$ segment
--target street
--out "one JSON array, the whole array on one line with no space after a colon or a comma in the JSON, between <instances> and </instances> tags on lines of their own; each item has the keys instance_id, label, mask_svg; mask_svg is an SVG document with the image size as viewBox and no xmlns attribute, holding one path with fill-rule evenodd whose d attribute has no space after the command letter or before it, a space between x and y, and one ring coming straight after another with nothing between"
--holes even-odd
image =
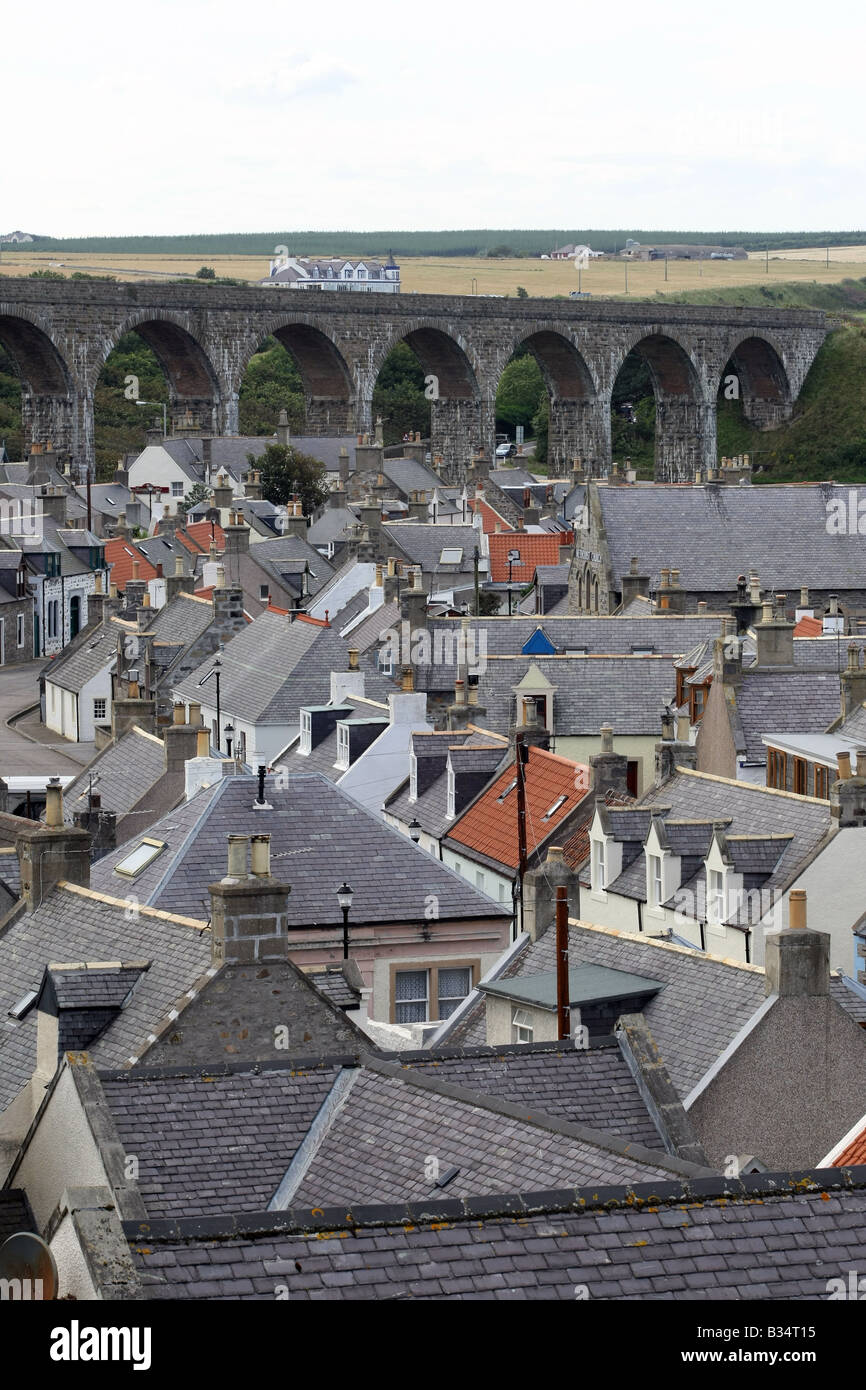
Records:
<instances>
[{"instance_id":1,"label":"street","mask_svg":"<svg viewBox=\"0 0 866 1390\"><path fill-rule=\"evenodd\" d=\"M77 775L83 765L92 755L92 745L75 745L58 738L57 743L32 742L14 729L7 727L6 721L14 714L36 701L39 695L38 678L45 663L36 661L21 665L0 667L0 776Z\"/></svg>"}]
</instances>

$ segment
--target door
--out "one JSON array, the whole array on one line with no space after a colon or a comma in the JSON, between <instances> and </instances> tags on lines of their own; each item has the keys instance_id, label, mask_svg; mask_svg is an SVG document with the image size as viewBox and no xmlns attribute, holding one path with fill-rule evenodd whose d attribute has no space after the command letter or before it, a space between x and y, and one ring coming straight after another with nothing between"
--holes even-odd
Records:
<instances>
[{"instance_id":1,"label":"door","mask_svg":"<svg viewBox=\"0 0 866 1390\"><path fill-rule=\"evenodd\" d=\"M75 594L70 598L70 641L74 640L80 630L81 606L81 602L80 595Z\"/></svg>"}]
</instances>

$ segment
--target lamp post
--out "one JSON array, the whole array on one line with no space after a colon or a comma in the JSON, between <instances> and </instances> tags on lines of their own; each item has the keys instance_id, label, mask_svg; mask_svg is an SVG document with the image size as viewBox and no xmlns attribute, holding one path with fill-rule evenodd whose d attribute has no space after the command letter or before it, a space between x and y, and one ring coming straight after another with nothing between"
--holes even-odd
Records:
<instances>
[{"instance_id":1,"label":"lamp post","mask_svg":"<svg viewBox=\"0 0 866 1390\"><path fill-rule=\"evenodd\" d=\"M507 552L508 574L508 615L512 616L512 566L515 564L521 565L520 551L516 549L512 549Z\"/></svg>"},{"instance_id":2,"label":"lamp post","mask_svg":"<svg viewBox=\"0 0 866 1390\"><path fill-rule=\"evenodd\" d=\"M413 818L408 827L409 836L413 843L418 844L421 838L422 828L417 818Z\"/></svg>"},{"instance_id":3,"label":"lamp post","mask_svg":"<svg viewBox=\"0 0 866 1390\"><path fill-rule=\"evenodd\" d=\"M220 689L221 661L219 656L216 655L212 669L198 682L199 687L204 685L213 677L215 677L216 691L216 719L217 753L221 753L220 716Z\"/></svg>"},{"instance_id":4,"label":"lamp post","mask_svg":"<svg viewBox=\"0 0 866 1390\"><path fill-rule=\"evenodd\" d=\"M227 753L229 758L231 757L234 734L233 726L229 723L227 723L224 730L226 741Z\"/></svg>"},{"instance_id":5,"label":"lamp post","mask_svg":"<svg viewBox=\"0 0 866 1390\"><path fill-rule=\"evenodd\" d=\"M336 891L343 918L343 959L347 960L349 956L349 937L348 933L349 923L349 913L353 899L353 889L344 881Z\"/></svg>"}]
</instances>

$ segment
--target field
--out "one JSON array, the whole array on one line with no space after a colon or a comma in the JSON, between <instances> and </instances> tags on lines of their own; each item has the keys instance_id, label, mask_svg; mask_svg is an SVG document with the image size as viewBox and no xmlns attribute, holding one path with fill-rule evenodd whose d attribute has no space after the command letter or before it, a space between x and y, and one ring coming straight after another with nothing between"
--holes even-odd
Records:
<instances>
[{"instance_id":1,"label":"field","mask_svg":"<svg viewBox=\"0 0 866 1390\"><path fill-rule=\"evenodd\" d=\"M658 294L683 294L748 287L757 289L781 282L788 284L835 284L844 279L866 277L866 246L830 247L828 265L826 249L820 247L771 252L768 261L762 253L751 253L747 261L671 261L666 263L593 260L578 274L573 263L526 258L497 260L478 257L401 257L403 290L429 294L514 295L520 285L533 297L564 295L580 288L596 297L625 297L627 272L628 298L648 298ZM97 252L61 253L3 249L0 261L1 275L28 275L35 270L50 270L67 275L77 271L92 275L110 275L123 281L162 280L193 276L204 262L220 276L255 282L267 274L269 261L263 256L142 255Z\"/></svg>"}]
</instances>

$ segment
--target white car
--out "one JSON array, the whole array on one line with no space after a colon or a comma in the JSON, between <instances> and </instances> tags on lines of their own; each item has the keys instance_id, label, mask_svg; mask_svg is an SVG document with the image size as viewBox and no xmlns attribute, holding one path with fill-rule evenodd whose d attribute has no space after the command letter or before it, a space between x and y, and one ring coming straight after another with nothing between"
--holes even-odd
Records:
<instances>
[{"instance_id":1,"label":"white car","mask_svg":"<svg viewBox=\"0 0 866 1390\"><path fill-rule=\"evenodd\" d=\"M495 458L508 458L516 455L516 449L514 444L506 442L496 447L495 454Z\"/></svg>"}]
</instances>

